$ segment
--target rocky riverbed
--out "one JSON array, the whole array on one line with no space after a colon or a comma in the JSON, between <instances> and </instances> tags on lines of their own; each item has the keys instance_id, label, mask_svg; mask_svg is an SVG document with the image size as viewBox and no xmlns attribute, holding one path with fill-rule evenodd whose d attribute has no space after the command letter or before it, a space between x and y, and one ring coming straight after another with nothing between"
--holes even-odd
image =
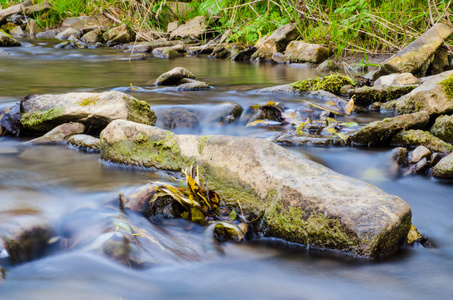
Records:
<instances>
[{"instance_id":1,"label":"rocky riverbed","mask_svg":"<svg viewBox=\"0 0 453 300\"><path fill-rule=\"evenodd\" d=\"M225 228L246 224L244 239L255 241L260 238L277 238L312 249L372 259L388 257L412 241L407 239L412 222L410 203L361 181L336 173L313 161L307 156L284 148L279 145L314 144L324 146L334 145L348 151L355 151L354 146L383 147L398 146L388 158L387 172L429 175L448 180L452 177L450 117L451 113L449 88L451 72L434 68L431 63L442 44L436 39L430 38L428 33L417 44L434 51L416 71L402 68L389 76L387 67L359 78L319 71L320 77L307 76L286 81L271 80L266 84L287 83L283 86L258 89L247 86L234 101L218 101L200 109L195 106L171 104L167 97L206 98L223 84L209 75L190 71L180 53L190 53L185 43L165 41L164 49L152 46L157 59L170 58L182 64L165 67L165 71L148 78L144 85L126 84L105 90L51 92L23 95L17 105L6 105L0 118L3 141L26 139L16 151L28 153L39 147L60 147L64 145L97 155L105 162L136 166L141 170L164 170L167 184L180 188L181 184L171 178L188 179L181 172L194 165L199 167L199 186L218 195L221 209L228 209L228 215L211 215L200 205L201 217L194 218L195 212L190 209L189 217L174 206L178 198L173 194L155 198L143 180L136 191L118 192L115 197L104 197L101 206L106 218L92 217L84 210L48 220L46 209L12 207L2 224L3 253L6 268L67 250L91 249L112 260L133 268L148 268L181 260L188 261L204 260L207 251L221 256L220 243L227 235L207 230L210 238L201 244L194 237L181 237L172 245L165 235L154 235L147 219L128 212L123 205L132 199L142 204L152 200L165 209L156 215L146 213L152 224L159 218L167 221L188 219L195 222L221 224ZM294 57L303 45L292 42L292 29L288 25L269 37L255 52L248 50L254 60L266 60L280 57L277 52L282 50L285 61L319 63L322 59L312 61ZM115 40L113 33L106 30L107 44L136 52L138 44L124 45L127 40ZM79 229L85 221L92 227L101 228L94 235ZM74 35L67 45L58 44L56 49L71 48L71 44L82 46ZM376 110L397 115L377 116L375 122L366 121ZM227 132L268 138L236 137L220 135ZM415 236L420 246L426 240L412 231L408 236ZM165 95L155 102L147 99L151 95ZM292 68L290 64L274 66L275 69ZM239 101L241 97L249 97L254 103ZM392 158L401 166L396 172ZM61 222L64 231L56 227L55 222ZM441 23L436 30L446 30ZM323 51L319 46L309 51ZM202 127L216 129L209 133ZM180 249L170 254L167 249ZM241 217L232 217L233 212Z\"/></svg>"}]
</instances>

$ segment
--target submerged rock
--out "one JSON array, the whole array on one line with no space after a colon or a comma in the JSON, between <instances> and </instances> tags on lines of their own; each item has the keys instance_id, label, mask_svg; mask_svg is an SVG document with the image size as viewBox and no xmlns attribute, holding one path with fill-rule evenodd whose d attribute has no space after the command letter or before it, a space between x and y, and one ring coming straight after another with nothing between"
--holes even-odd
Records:
<instances>
[{"instance_id":1,"label":"submerged rock","mask_svg":"<svg viewBox=\"0 0 453 300\"><path fill-rule=\"evenodd\" d=\"M395 133L412 128L423 128L429 121L429 115L425 112L410 114L391 118L387 118L381 121L375 121L362 128L349 136L348 140L354 144L365 145L373 145L386 144Z\"/></svg>"},{"instance_id":2,"label":"submerged rock","mask_svg":"<svg viewBox=\"0 0 453 300\"><path fill-rule=\"evenodd\" d=\"M70 137L68 141L68 144L73 147L77 148L84 151L91 152L98 152L100 148L100 139L89 135L83 134L78 134Z\"/></svg>"},{"instance_id":3,"label":"submerged rock","mask_svg":"<svg viewBox=\"0 0 453 300\"><path fill-rule=\"evenodd\" d=\"M112 121L101 134L101 158L113 162L177 171L197 163L200 174L205 174L206 183L228 206L238 208L238 201L244 212L252 217L264 214L258 221L260 229L266 236L271 236L315 247L338 250L356 255L371 258L389 255L398 249L408 233L411 222L411 211L409 205L402 200L366 183L341 175L305 158L299 154L293 153L269 141L251 138L223 136L203 137L192 135L175 135L168 131L127 121Z\"/></svg>"},{"instance_id":4,"label":"submerged rock","mask_svg":"<svg viewBox=\"0 0 453 300\"><path fill-rule=\"evenodd\" d=\"M185 128L189 128L191 129L195 128L199 125L199 121L198 116L194 113L182 108L174 108L166 110L157 113L157 120L156 126L161 127L165 129Z\"/></svg>"},{"instance_id":5,"label":"submerged rock","mask_svg":"<svg viewBox=\"0 0 453 300\"><path fill-rule=\"evenodd\" d=\"M401 165L405 164L406 159L408 154L408 152L407 148L401 147L397 147L392 150L392 157L397 163Z\"/></svg>"},{"instance_id":6,"label":"submerged rock","mask_svg":"<svg viewBox=\"0 0 453 300\"><path fill-rule=\"evenodd\" d=\"M270 101L268 103L264 105L260 105L255 109L255 113L250 117L249 123L251 123L258 120L270 120L279 122L283 122L284 121L283 114L283 109L281 108L279 103L275 104L274 102Z\"/></svg>"},{"instance_id":7,"label":"submerged rock","mask_svg":"<svg viewBox=\"0 0 453 300\"><path fill-rule=\"evenodd\" d=\"M62 143L66 143L70 137L74 135L83 133L85 130L85 125L75 122L73 123L66 123L58 126L53 129L47 133L43 136L34 139L28 142L32 144L47 144Z\"/></svg>"},{"instance_id":8,"label":"submerged rock","mask_svg":"<svg viewBox=\"0 0 453 300\"><path fill-rule=\"evenodd\" d=\"M431 28L411 44L383 63L381 67L381 74L402 73L411 73L415 75L419 74L423 76L425 75L426 71L431 63L437 50L452 33L452 28L448 25L442 23L438 23Z\"/></svg>"},{"instance_id":9,"label":"submerged rock","mask_svg":"<svg viewBox=\"0 0 453 300\"><path fill-rule=\"evenodd\" d=\"M243 111L243 109L239 104L231 102L227 102L229 103L220 104L218 108L214 113L210 122L217 122L223 125L226 125L234 122L241 117L241 115Z\"/></svg>"},{"instance_id":10,"label":"submerged rock","mask_svg":"<svg viewBox=\"0 0 453 300\"><path fill-rule=\"evenodd\" d=\"M413 91L397 100L394 100L384 104L381 107L381 111L393 111L398 115L411 113L421 111L427 111L430 115L437 114L435 115L453 113L453 97L445 92L450 89L453 83L452 74L453 76L453 71L449 71L427 78L422 85L414 89Z\"/></svg>"},{"instance_id":11,"label":"submerged rock","mask_svg":"<svg viewBox=\"0 0 453 300\"><path fill-rule=\"evenodd\" d=\"M61 124L71 122L79 122L88 127L94 132L99 132L109 123L113 120L118 119L124 119L146 124L155 124L156 118L154 113L146 102L137 99L125 93L114 91L99 93L71 93L59 95L34 95L24 98L21 103L23 109L20 122L25 130L32 133L39 132L46 132Z\"/></svg>"},{"instance_id":12,"label":"submerged rock","mask_svg":"<svg viewBox=\"0 0 453 300\"><path fill-rule=\"evenodd\" d=\"M308 62L316 64L322 62L328 58L328 49L321 45L315 44L311 44L300 41L293 41L288 44L285 53L286 58L291 62Z\"/></svg>"},{"instance_id":13,"label":"submerged rock","mask_svg":"<svg viewBox=\"0 0 453 300\"><path fill-rule=\"evenodd\" d=\"M434 167L432 173L433 176L437 178L449 179L453 179L453 153L450 153L450 154L440 160Z\"/></svg>"},{"instance_id":14,"label":"submerged rock","mask_svg":"<svg viewBox=\"0 0 453 300\"><path fill-rule=\"evenodd\" d=\"M449 144L427 132L422 130L409 130L407 131L402 131L392 137L391 143L392 145L413 146L418 146L422 145L434 152L447 153L453 152L453 145Z\"/></svg>"},{"instance_id":15,"label":"submerged rock","mask_svg":"<svg viewBox=\"0 0 453 300\"><path fill-rule=\"evenodd\" d=\"M295 130L290 132L285 132L275 137L273 141L277 143L292 145L305 145L326 146L343 146L344 144L343 140L336 136L325 137L313 136L299 135Z\"/></svg>"},{"instance_id":16,"label":"submerged rock","mask_svg":"<svg viewBox=\"0 0 453 300\"><path fill-rule=\"evenodd\" d=\"M268 37L258 42L261 43L254 46L259 49L252 55L251 59L255 60L259 60L270 61L274 52L283 52L290 41L291 41L297 38L298 34L296 26L294 23L288 23L275 31Z\"/></svg>"},{"instance_id":17,"label":"submerged rock","mask_svg":"<svg viewBox=\"0 0 453 300\"><path fill-rule=\"evenodd\" d=\"M438 137L447 142L452 143L453 143L453 115L449 116L445 115L440 115L435 121L435 122L431 128L430 131L434 136Z\"/></svg>"},{"instance_id":18,"label":"submerged rock","mask_svg":"<svg viewBox=\"0 0 453 300\"><path fill-rule=\"evenodd\" d=\"M156 85L171 85L178 84L181 79L185 78L194 79L196 80L196 77L191 72L184 68L180 67L177 67L159 76L154 83Z\"/></svg>"}]
</instances>

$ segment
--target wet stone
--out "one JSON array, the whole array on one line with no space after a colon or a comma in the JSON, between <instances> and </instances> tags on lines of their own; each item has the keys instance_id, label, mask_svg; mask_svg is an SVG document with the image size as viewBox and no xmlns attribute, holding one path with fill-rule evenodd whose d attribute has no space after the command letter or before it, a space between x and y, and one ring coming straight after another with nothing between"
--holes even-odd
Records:
<instances>
[{"instance_id":1,"label":"wet stone","mask_svg":"<svg viewBox=\"0 0 453 300\"><path fill-rule=\"evenodd\" d=\"M401 147L397 147L392 150L392 156L393 160L397 162L398 164L402 165L405 163L408 153L408 152L407 148Z\"/></svg>"},{"instance_id":2,"label":"wet stone","mask_svg":"<svg viewBox=\"0 0 453 300\"><path fill-rule=\"evenodd\" d=\"M429 163L426 158L424 158L421 160L413 166L410 168L412 169L414 173L420 174L421 173L425 173L425 172L428 168L429 167Z\"/></svg>"},{"instance_id":3,"label":"wet stone","mask_svg":"<svg viewBox=\"0 0 453 300\"><path fill-rule=\"evenodd\" d=\"M167 110L157 113L157 126L161 127L165 129L186 128L192 129L197 127L199 124L199 120L196 114L185 109L179 108L175 108Z\"/></svg>"},{"instance_id":4,"label":"wet stone","mask_svg":"<svg viewBox=\"0 0 453 300\"><path fill-rule=\"evenodd\" d=\"M409 163L417 163L423 159L423 158L427 158L430 157L431 153L431 151L425 147L423 146L418 146L417 148L410 153L409 159Z\"/></svg>"},{"instance_id":5,"label":"wet stone","mask_svg":"<svg viewBox=\"0 0 453 300\"><path fill-rule=\"evenodd\" d=\"M442 158L442 156L438 153L432 153L430 159L430 165L429 167L431 168L435 166Z\"/></svg>"}]
</instances>

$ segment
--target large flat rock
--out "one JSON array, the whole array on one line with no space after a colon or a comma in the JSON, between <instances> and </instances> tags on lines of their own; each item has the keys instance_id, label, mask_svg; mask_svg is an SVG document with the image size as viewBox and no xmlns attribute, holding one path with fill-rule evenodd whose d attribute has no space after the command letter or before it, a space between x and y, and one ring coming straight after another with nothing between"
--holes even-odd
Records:
<instances>
[{"instance_id":1,"label":"large flat rock","mask_svg":"<svg viewBox=\"0 0 453 300\"><path fill-rule=\"evenodd\" d=\"M408 233L411 222L411 211L409 205L402 200L366 183L337 173L300 155L289 151L271 142L261 139L225 136L215 136L175 135L169 131L128 121L116 120L109 124L101 134L101 159L118 163L176 171L186 168L196 162L210 189L216 191L229 207L239 209L238 202L246 214L255 217L264 212L264 216L258 220L259 229L266 235L321 248L337 250L368 258L374 258L391 254L400 246Z\"/></svg>"},{"instance_id":2,"label":"large flat rock","mask_svg":"<svg viewBox=\"0 0 453 300\"><path fill-rule=\"evenodd\" d=\"M35 95L24 98L21 102L21 117L20 122L26 131L31 132L46 132L61 124L71 122L78 122L83 124L92 131L100 131L112 121L118 119L122 119L129 120L150 125L154 125L156 121L156 116L147 103L124 93L115 91L99 93L72 93L56 95L47 94L41 95Z\"/></svg>"}]
</instances>

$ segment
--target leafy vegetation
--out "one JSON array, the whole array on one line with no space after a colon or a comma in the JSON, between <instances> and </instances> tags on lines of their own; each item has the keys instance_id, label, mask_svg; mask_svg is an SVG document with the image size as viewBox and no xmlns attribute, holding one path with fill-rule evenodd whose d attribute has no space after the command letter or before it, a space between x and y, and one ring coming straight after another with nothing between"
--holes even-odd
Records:
<instances>
[{"instance_id":1,"label":"leafy vegetation","mask_svg":"<svg viewBox=\"0 0 453 300\"><path fill-rule=\"evenodd\" d=\"M297 23L302 39L308 42L323 44L334 50L337 56L348 51L357 51L361 53L390 52L403 48L423 33L433 24L442 20L450 22L451 18L450 0L421 1L411 0L387 1L352 0L284 0L280 1L268 0L206 0L184 1L152 0L49 0L54 10L41 21L43 25L49 27L57 25L62 19L72 16L85 15L104 12L117 22L125 22L136 30L152 30L165 33L167 24L176 19L181 23L198 15L205 15L209 20L211 34L223 33L231 28L230 41L246 45L252 45L259 39L284 24L291 22ZM3 7L11 5L20 1L1 0ZM34 0L39 3L44 0Z\"/></svg>"}]
</instances>

